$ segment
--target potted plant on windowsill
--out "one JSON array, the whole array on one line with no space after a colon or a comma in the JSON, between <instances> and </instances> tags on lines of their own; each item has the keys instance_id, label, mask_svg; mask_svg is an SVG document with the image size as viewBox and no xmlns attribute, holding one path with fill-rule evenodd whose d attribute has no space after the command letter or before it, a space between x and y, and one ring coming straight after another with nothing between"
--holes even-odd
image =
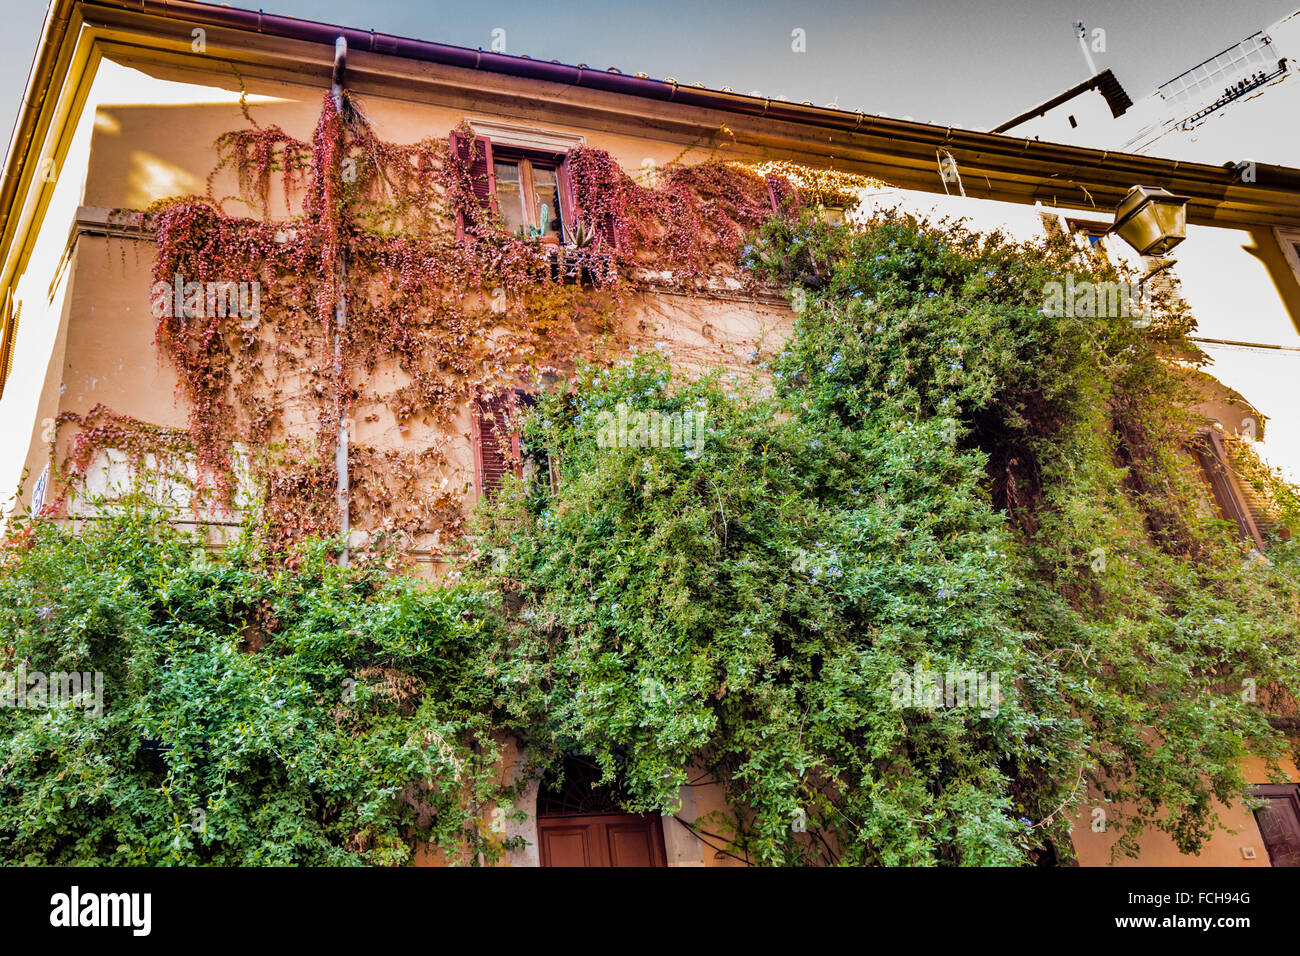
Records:
<instances>
[{"instance_id":1,"label":"potted plant on windowsill","mask_svg":"<svg viewBox=\"0 0 1300 956\"><path fill-rule=\"evenodd\" d=\"M590 270L596 262L597 254L594 248L596 233L590 224L580 221L571 229L565 229L565 245L560 248L556 263L558 272L566 278L576 281L591 280Z\"/></svg>"},{"instance_id":2,"label":"potted plant on windowsill","mask_svg":"<svg viewBox=\"0 0 1300 956\"><path fill-rule=\"evenodd\" d=\"M566 247L579 251L587 249L593 245L595 240L595 232L586 222L578 222L576 226L566 233Z\"/></svg>"}]
</instances>

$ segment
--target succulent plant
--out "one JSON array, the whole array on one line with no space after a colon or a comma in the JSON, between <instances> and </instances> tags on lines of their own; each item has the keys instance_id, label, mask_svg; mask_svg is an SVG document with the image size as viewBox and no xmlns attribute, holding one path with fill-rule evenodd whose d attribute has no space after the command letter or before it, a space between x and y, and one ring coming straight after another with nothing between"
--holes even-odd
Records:
<instances>
[{"instance_id":1,"label":"succulent plant","mask_svg":"<svg viewBox=\"0 0 1300 956\"><path fill-rule=\"evenodd\" d=\"M578 222L571 232L570 237L572 243L576 248L581 249L587 248L593 244L596 238L595 231L586 223L582 222Z\"/></svg>"}]
</instances>

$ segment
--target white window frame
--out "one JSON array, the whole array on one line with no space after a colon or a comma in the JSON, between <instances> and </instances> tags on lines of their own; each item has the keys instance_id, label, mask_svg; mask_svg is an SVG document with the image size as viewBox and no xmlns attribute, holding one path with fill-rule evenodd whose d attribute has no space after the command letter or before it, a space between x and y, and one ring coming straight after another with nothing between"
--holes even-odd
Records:
<instances>
[{"instance_id":1,"label":"white window frame","mask_svg":"<svg viewBox=\"0 0 1300 956\"><path fill-rule=\"evenodd\" d=\"M1294 272L1296 280L1300 283L1300 229L1295 229L1279 227L1275 227L1274 232L1284 256Z\"/></svg>"},{"instance_id":2,"label":"white window frame","mask_svg":"<svg viewBox=\"0 0 1300 956\"><path fill-rule=\"evenodd\" d=\"M587 144L585 135L543 129L517 124L485 119L470 119L469 124L476 136L488 138L493 144L527 150L557 153L563 153L574 147Z\"/></svg>"}]
</instances>

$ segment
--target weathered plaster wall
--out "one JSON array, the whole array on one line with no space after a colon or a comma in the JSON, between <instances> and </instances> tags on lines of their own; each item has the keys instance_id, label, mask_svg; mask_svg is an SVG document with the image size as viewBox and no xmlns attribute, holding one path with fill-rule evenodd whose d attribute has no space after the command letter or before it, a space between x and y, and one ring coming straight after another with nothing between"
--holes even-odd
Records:
<instances>
[{"instance_id":1,"label":"weathered plaster wall","mask_svg":"<svg viewBox=\"0 0 1300 956\"><path fill-rule=\"evenodd\" d=\"M208 176L219 160L212 144L221 133L248 126L236 77L149 66L147 73L105 61L98 77L82 205L101 209L144 208L157 199L206 191ZM71 299L66 320L66 345L57 372L58 403L46 417L65 412L84 414L99 402L118 413L165 426L184 427L189 413L173 368L156 349L149 297L152 241L81 236L67 279ZM696 371L721 365L739 373L753 371L789 330L792 315L784 303L646 293L633 300L624 316L626 337L637 347L667 349L683 368ZM360 403L352 416L353 441L385 449L418 450L446 441L449 462L444 476L451 488L462 490L467 511L476 499L469 410L465 409L449 433L424 420L399 424L386 398L411 379L392 362L385 362L364 383L373 400ZM468 104L454 108L365 97L362 105L381 136L397 143L443 136L464 118L512 119ZM319 114L322 92L315 87L249 80L246 89L247 109L261 127L279 126L298 138L309 139ZM589 143L611 150L625 166L639 167L645 159L664 163L681 154L678 146L571 127L553 127L587 136ZM310 398L287 406L282 436L309 437L315 424ZM288 202L275 179L269 208L274 218L296 212L300 196ZM238 192L233 170L225 170L211 181L214 195L227 198ZM310 396L304 382L294 383L292 371L268 368L287 392ZM429 535L416 543L418 553L434 554L451 545ZM36 434L24 451L42 463L48 455L44 439ZM276 334L273 315L257 332L273 345ZM225 209L234 214L261 215L229 198ZM66 428L59 454L65 454L75 430Z\"/></svg>"},{"instance_id":2,"label":"weathered plaster wall","mask_svg":"<svg viewBox=\"0 0 1300 956\"><path fill-rule=\"evenodd\" d=\"M212 145L221 133L250 126L238 103L240 83L232 73L207 73L143 63L126 63L130 76L115 75L112 82L122 95L104 94L96 120L94 153L83 202L92 206L142 208L160 197L206 192L206 180L216 163ZM462 91L454 104L391 99L375 95L358 96L357 102L380 136L393 143L412 143L431 138L442 139L465 118L529 123L514 112L501 112L495 100L477 99L471 91ZM251 115L260 127L278 126L299 139L310 140L318 118L325 89L314 85L297 85L250 77L244 83ZM708 143L687 151L649 135L636 137L547 120L531 123L541 129L585 136L588 144L609 151L625 168L638 171L646 160L662 165L676 158L698 162L713 153ZM269 208L273 218L297 211L299 199L287 204L278 183L274 185ZM239 190L230 170L213 180L213 192L217 197L234 196ZM227 205L226 212L241 215L238 201ZM243 214L261 215L245 206Z\"/></svg>"}]
</instances>

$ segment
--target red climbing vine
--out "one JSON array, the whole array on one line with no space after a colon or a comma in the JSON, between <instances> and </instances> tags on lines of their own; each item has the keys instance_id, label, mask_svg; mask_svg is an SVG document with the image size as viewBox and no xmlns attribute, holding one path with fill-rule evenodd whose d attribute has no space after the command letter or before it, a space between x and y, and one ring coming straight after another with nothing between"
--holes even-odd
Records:
<instances>
[{"instance_id":1,"label":"red climbing vine","mask_svg":"<svg viewBox=\"0 0 1300 956\"><path fill-rule=\"evenodd\" d=\"M530 385L545 376L564 375L576 362L612 360L625 344L619 308L646 270L696 289L718 272L734 271L746 234L794 201L793 187L742 165L715 161L663 169L657 186L639 186L607 152L582 146L569 152L566 163L577 214L562 246L507 231L475 182L476 147L456 150L444 139L399 146L379 139L354 102L345 96L341 110L327 95L309 142L273 126L230 131L219 137L207 196L172 199L146 212L157 242L152 289L157 345L179 371L178 390L189 412L187 450L222 502L233 499L232 448L239 442L251 449L268 536L276 547L335 527L333 452L340 420L353 432L348 459L356 523L448 543L462 530L465 481L454 476L467 451L452 433L477 394ZM261 217L231 216L215 190L233 177L239 200ZM277 186L292 214L276 221L270 211ZM457 142L474 144L473 130L462 123ZM335 322L339 301L345 303L345 329ZM115 439L103 433L77 440L92 443Z\"/></svg>"}]
</instances>

